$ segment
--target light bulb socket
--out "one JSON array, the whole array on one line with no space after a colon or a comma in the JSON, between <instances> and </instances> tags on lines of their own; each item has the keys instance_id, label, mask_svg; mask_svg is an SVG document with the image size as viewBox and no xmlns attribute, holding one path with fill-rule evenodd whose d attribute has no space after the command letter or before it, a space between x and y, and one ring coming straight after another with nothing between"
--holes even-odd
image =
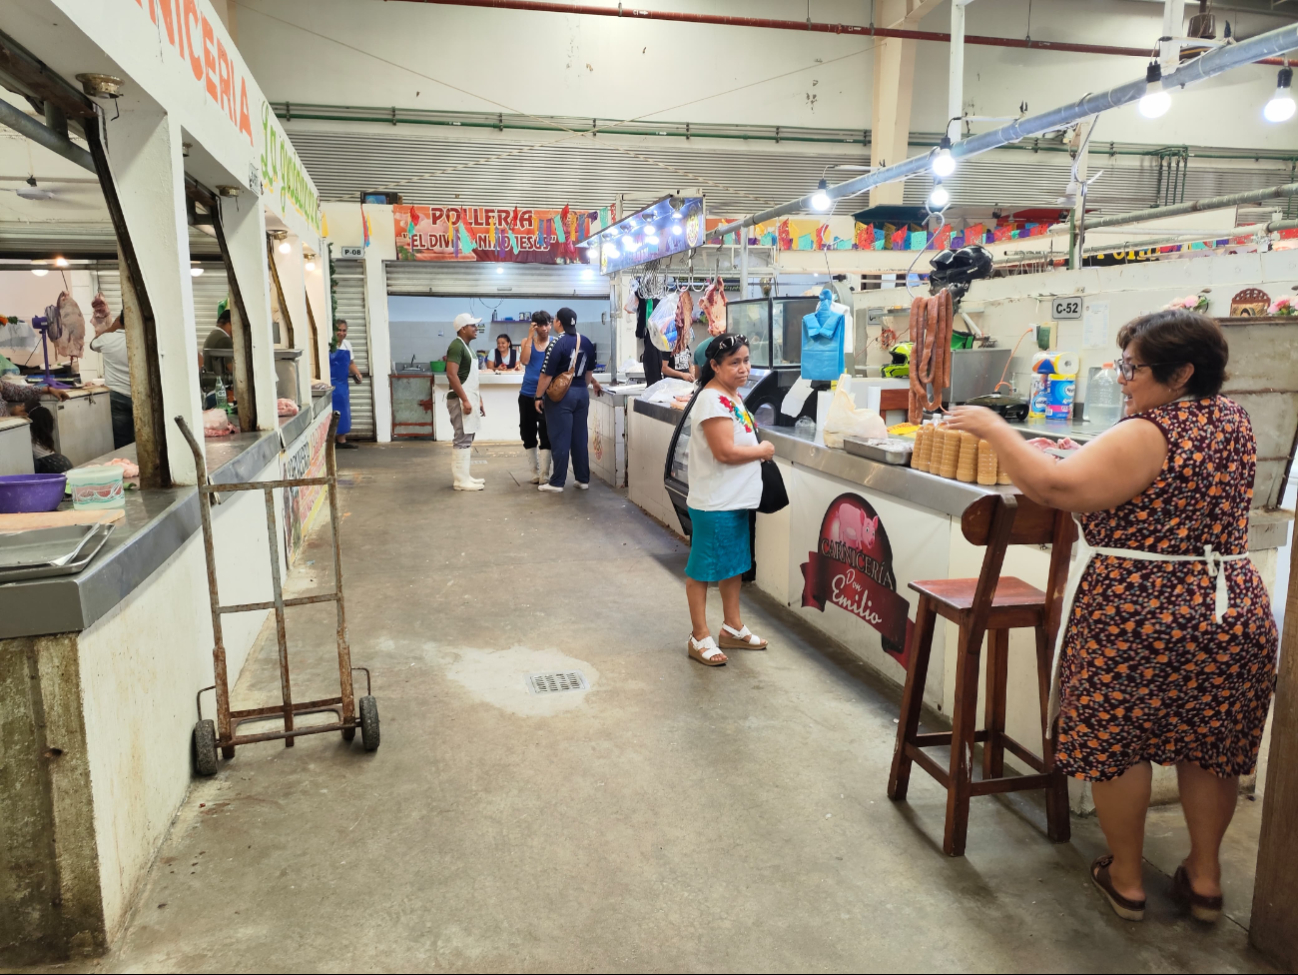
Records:
<instances>
[{"instance_id":1,"label":"light bulb socket","mask_svg":"<svg viewBox=\"0 0 1298 975\"><path fill-rule=\"evenodd\" d=\"M1277 77L1277 89L1290 89L1293 76L1293 72L1292 68L1285 66L1279 70Z\"/></svg>"},{"instance_id":2,"label":"light bulb socket","mask_svg":"<svg viewBox=\"0 0 1298 975\"><path fill-rule=\"evenodd\" d=\"M944 133L938 145L938 151L945 150L949 151L952 147L952 143L949 135Z\"/></svg>"},{"instance_id":3,"label":"light bulb socket","mask_svg":"<svg viewBox=\"0 0 1298 975\"><path fill-rule=\"evenodd\" d=\"M1162 79L1162 74L1161 65L1156 61L1151 61L1147 67L1146 78L1147 84L1161 83Z\"/></svg>"}]
</instances>

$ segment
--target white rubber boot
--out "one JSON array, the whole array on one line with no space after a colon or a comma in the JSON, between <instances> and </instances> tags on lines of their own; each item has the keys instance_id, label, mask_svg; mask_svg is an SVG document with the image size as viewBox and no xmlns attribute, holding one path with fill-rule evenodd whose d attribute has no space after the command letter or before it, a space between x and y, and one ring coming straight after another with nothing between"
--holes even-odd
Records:
<instances>
[{"instance_id":1,"label":"white rubber boot","mask_svg":"<svg viewBox=\"0 0 1298 975\"><path fill-rule=\"evenodd\" d=\"M539 484L540 480L538 448L535 447L531 448L527 448L527 452L532 476L530 483Z\"/></svg>"},{"instance_id":2,"label":"white rubber boot","mask_svg":"<svg viewBox=\"0 0 1298 975\"><path fill-rule=\"evenodd\" d=\"M551 474L552 464L552 451L541 449L538 452L537 476L533 479L533 483L539 484L547 482Z\"/></svg>"},{"instance_id":3,"label":"white rubber boot","mask_svg":"<svg viewBox=\"0 0 1298 975\"><path fill-rule=\"evenodd\" d=\"M468 474L470 449L452 449L452 457L453 489L459 491L483 491L484 486L471 479Z\"/></svg>"},{"instance_id":4,"label":"white rubber boot","mask_svg":"<svg viewBox=\"0 0 1298 975\"><path fill-rule=\"evenodd\" d=\"M465 468L465 476L471 482L481 487L485 486L485 480L472 475L471 470L472 458L471 460L472 446L464 451L466 455Z\"/></svg>"}]
</instances>

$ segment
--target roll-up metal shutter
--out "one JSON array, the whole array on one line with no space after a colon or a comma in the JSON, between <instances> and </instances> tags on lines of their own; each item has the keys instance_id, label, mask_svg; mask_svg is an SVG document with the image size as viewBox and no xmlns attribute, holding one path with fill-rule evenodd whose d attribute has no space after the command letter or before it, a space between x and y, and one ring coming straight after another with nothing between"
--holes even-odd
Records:
<instances>
[{"instance_id":1,"label":"roll-up metal shutter","mask_svg":"<svg viewBox=\"0 0 1298 975\"><path fill-rule=\"evenodd\" d=\"M610 282L593 268L583 265L542 265L501 263L392 261L385 264L388 295L433 295L453 297L468 296L497 297L565 297L608 298Z\"/></svg>"},{"instance_id":2,"label":"roll-up metal shutter","mask_svg":"<svg viewBox=\"0 0 1298 975\"><path fill-rule=\"evenodd\" d=\"M352 425L349 436L355 439L375 439L375 428L367 314L365 304L364 267L361 261L336 260L332 267L333 294L336 301L336 316L348 321L348 339L352 347L355 361L364 377L360 385L352 384L350 396ZM326 327L332 332L332 321Z\"/></svg>"},{"instance_id":3,"label":"roll-up metal shutter","mask_svg":"<svg viewBox=\"0 0 1298 975\"><path fill-rule=\"evenodd\" d=\"M192 279L195 315L194 327L199 350L210 333L216 326L217 308L229 293L228 277L223 263L204 261L194 265L203 269L203 274ZM98 290L104 294L111 314L115 316L122 308L120 277L116 262L101 262L95 269Z\"/></svg>"}]
</instances>

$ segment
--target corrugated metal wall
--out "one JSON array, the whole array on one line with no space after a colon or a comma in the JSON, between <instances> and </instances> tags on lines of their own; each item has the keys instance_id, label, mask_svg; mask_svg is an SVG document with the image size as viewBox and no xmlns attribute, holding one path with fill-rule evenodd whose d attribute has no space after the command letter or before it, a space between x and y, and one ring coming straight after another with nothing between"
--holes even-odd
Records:
<instances>
[{"instance_id":1,"label":"corrugated metal wall","mask_svg":"<svg viewBox=\"0 0 1298 975\"><path fill-rule=\"evenodd\" d=\"M518 138L452 140L413 133L315 129L289 123L291 138L325 200L357 199L360 191L391 187L408 202L444 204L457 200L488 205L603 207L622 193L638 205L677 188L703 186L711 213L737 216L808 193L823 175L833 184L855 175L834 165L869 165L869 151L861 146L831 150L802 146L785 149L766 144L743 148L681 145L678 141L646 144L614 137L576 138L564 141ZM954 204L1018 207L1053 206L1068 184L1072 159L1062 151L999 150L964 162L947 184ZM1088 204L1107 213L1152 206L1159 200L1159 159L1151 155L1109 155L1110 146L1098 142L1090 153L1089 174L1105 171L1089 192ZM1186 168L1184 199L1193 199L1288 183L1292 171L1289 161L1263 158L1257 162L1191 157ZM922 204L932 184L920 177L906 183L905 203ZM866 196L840 204L839 213L865 208Z\"/></svg>"},{"instance_id":2,"label":"corrugated metal wall","mask_svg":"<svg viewBox=\"0 0 1298 975\"><path fill-rule=\"evenodd\" d=\"M58 255L69 257L84 256L110 258L117 253L116 237L110 222L31 222L5 221L0 229L0 255L8 257L26 257L38 259ZM219 248L214 238L191 226L189 233L191 255L196 258L219 258Z\"/></svg>"},{"instance_id":3,"label":"corrugated metal wall","mask_svg":"<svg viewBox=\"0 0 1298 975\"><path fill-rule=\"evenodd\" d=\"M585 265L540 265L484 264L473 262L424 262L397 261L386 263L387 294L392 295L420 295L502 297L575 297L606 298L609 293L609 280Z\"/></svg>"},{"instance_id":4,"label":"corrugated metal wall","mask_svg":"<svg viewBox=\"0 0 1298 975\"><path fill-rule=\"evenodd\" d=\"M217 307L229 292L228 280L224 265L219 262L200 262L205 273L192 279L195 313L195 330L198 346L200 350L210 331L216 327ZM100 262L96 270L98 288L105 296L111 313L115 316L121 309L121 284L116 262Z\"/></svg>"},{"instance_id":5,"label":"corrugated metal wall","mask_svg":"<svg viewBox=\"0 0 1298 975\"><path fill-rule=\"evenodd\" d=\"M363 262L352 260L336 260L332 268L336 316L348 321L348 339L353 349L354 359L364 377L360 385L353 383L350 387L352 427L348 436L362 440L373 440L375 436L374 403L374 388L370 367L370 355L365 297ZM332 336L332 320L325 325Z\"/></svg>"}]
</instances>

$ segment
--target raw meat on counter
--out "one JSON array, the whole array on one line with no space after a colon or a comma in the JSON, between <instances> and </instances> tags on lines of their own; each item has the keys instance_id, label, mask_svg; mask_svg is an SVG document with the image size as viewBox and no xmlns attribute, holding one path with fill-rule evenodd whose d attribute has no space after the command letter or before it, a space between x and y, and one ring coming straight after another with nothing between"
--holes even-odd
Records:
<instances>
[{"instance_id":1,"label":"raw meat on counter","mask_svg":"<svg viewBox=\"0 0 1298 975\"><path fill-rule=\"evenodd\" d=\"M225 436L238 432L236 427L231 423L228 416L223 409L215 408L203 412L202 416L203 420L204 436L209 438Z\"/></svg>"},{"instance_id":2,"label":"raw meat on counter","mask_svg":"<svg viewBox=\"0 0 1298 975\"><path fill-rule=\"evenodd\" d=\"M138 478L140 473L138 465L134 462L125 458L113 458L106 463L109 465L115 465L123 468L123 473L122 475L124 479Z\"/></svg>"},{"instance_id":3,"label":"raw meat on counter","mask_svg":"<svg viewBox=\"0 0 1298 975\"><path fill-rule=\"evenodd\" d=\"M279 417L290 417L295 415L300 411L297 405L292 399L283 398L277 399L277 412Z\"/></svg>"},{"instance_id":4,"label":"raw meat on counter","mask_svg":"<svg viewBox=\"0 0 1298 975\"><path fill-rule=\"evenodd\" d=\"M1073 451L1081 449L1081 445L1067 437L1056 439L1039 437L1028 440L1028 444L1044 452L1052 450Z\"/></svg>"}]
</instances>

